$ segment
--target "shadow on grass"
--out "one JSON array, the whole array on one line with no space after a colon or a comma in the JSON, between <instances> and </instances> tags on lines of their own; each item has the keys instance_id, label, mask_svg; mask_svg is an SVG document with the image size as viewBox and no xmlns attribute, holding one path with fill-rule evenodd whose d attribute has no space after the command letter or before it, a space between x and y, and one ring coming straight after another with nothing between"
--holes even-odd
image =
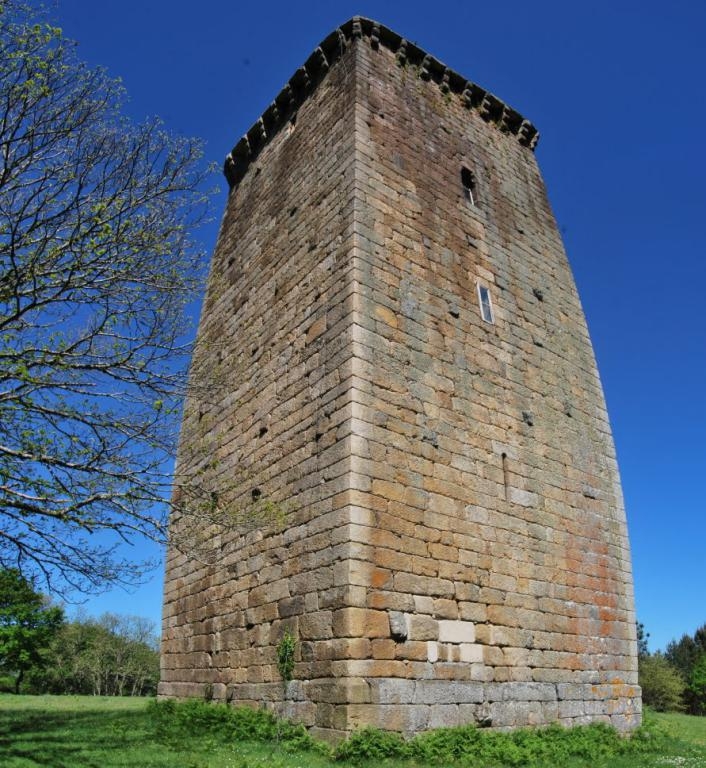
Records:
<instances>
[{"instance_id":1,"label":"shadow on grass","mask_svg":"<svg viewBox=\"0 0 706 768\"><path fill-rule=\"evenodd\" d=\"M125 765L125 762L113 762L111 754L124 754L132 749L139 753L148 739L144 712L138 711L119 712L51 711L19 709L0 710L0 765L35 766L47 766L53 768L75 768L81 766L100 768L109 768L114 765Z\"/></svg>"}]
</instances>

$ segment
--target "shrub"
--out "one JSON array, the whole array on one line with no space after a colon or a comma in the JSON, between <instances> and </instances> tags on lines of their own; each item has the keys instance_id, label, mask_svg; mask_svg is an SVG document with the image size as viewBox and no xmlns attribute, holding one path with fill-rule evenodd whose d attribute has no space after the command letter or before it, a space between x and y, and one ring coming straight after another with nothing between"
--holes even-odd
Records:
<instances>
[{"instance_id":1,"label":"shrub","mask_svg":"<svg viewBox=\"0 0 706 768\"><path fill-rule=\"evenodd\" d=\"M465 766L494 765L513 766L564 765L572 759L603 760L625 754L640 754L655 750L660 740L646 728L640 728L629 738L622 737L614 728L598 723L590 725L567 728L555 725L544 728L530 728L507 732L480 730L471 725L439 729L420 734L407 742L398 734L367 727L355 732L335 749L335 759L354 762L377 761L393 758L411 758L424 764Z\"/></svg>"},{"instance_id":2,"label":"shrub","mask_svg":"<svg viewBox=\"0 0 706 768\"><path fill-rule=\"evenodd\" d=\"M685 682L681 675L667 660L663 655L659 653L639 659L639 682L642 688L643 703L658 711L680 711L684 709L683 696L685 689Z\"/></svg>"},{"instance_id":3,"label":"shrub","mask_svg":"<svg viewBox=\"0 0 706 768\"><path fill-rule=\"evenodd\" d=\"M235 707L222 703L214 703L194 699L182 702L170 701L150 702L149 710L156 737L164 743L178 743L186 738L205 737L226 742L242 741L277 742L286 750L304 750L328 751L327 747L311 737L304 726L277 719L270 710Z\"/></svg>"},{"instance_id":4,"label":"shrub","mask_svg":"<svg viewBox=\"0 0 706 768\"><path fill-rule=\"evenodd\" d=\"M296 640L289 630L285 630L277 646L277 666L283 681L286 683L291 681L294 668L294 657L296 646Z\"/></svg>"},{"instance_id":5,"label":"shrub","mask_svg":"<svg viewBox=\"0 0 706 768\"><path fill-rule=\"evenodd\" d=\"M404 758L410 756L410 745L400 734L371 727L365 727L352 733L349 738L338 745L334 753L335 760L349 760L353 762L359 762L367 760L383 760L387 758Z\"/></svg>"},{"instance_id":6,"label":"shrub","mask_svg":"<svg viewBox=\"0 0 706 768\"><path fill-rule=\"evenodd\" d=\"M412 760L417 764L466 766L563 766L576 759L605 761L621 755L654 752L660 748L661 740L649 727L641 727L627 739L605 723L565 728L558 725L504 732L479 729L472 725L428 731L408 740L397 733L368 727L356 731L332 752L328 746L312 738L303 726L277 719L270 711L190 700L186 702L151 702L150 711L158 741L176 746L188 740L203 739L223 743L246 742L270 742L287 751L315 751L343 762L381 764L388 760Z\"/></svg>"}]
</instances>

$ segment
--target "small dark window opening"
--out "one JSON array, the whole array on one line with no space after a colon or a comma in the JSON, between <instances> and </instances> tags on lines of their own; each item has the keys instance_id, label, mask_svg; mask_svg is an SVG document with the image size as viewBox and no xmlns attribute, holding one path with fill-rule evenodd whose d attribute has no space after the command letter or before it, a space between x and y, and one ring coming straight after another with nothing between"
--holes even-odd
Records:
<instances>
[{"instance_id":1,"label":"small dark window opening","mask_svg":"<svg viewBox=\"0 0 706 768\"><path fill-rule=\"evenodd\" d=\"M470 204L475 206L477 201L476 184L474 175L467 167L461 167L461 179L465 197L470 203Z\"/></svg>"}]
</instances>

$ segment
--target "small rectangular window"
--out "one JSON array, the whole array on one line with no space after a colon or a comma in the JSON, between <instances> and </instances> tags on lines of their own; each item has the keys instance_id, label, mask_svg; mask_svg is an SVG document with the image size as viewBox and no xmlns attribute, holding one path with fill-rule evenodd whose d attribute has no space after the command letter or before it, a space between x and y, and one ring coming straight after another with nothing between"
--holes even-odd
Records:
<instances>
[{"instance_id":1,"label":"small rectangular window","mask_svg":"<svg viewBox=\"0 0 706 768\"><path fill-rule=\"evenodd\" d=\"M475 189L476 187L474 175L467 167L461 167L461 180L465 198L469 201L471 205L476 205L476 196Z\"/></svg>"},{"instance_id":2,"label":"small rectangular window","mask_svg":"<svg viewBox=\"0 0 706 768\"><path fill-rule=\"evenodd\" d=\"M478 293L478 297L482 319L486 322L490 323L494 323L494 319L491 299L490 292L487 286L477 283Z\"/></svg>"}]
</instances>

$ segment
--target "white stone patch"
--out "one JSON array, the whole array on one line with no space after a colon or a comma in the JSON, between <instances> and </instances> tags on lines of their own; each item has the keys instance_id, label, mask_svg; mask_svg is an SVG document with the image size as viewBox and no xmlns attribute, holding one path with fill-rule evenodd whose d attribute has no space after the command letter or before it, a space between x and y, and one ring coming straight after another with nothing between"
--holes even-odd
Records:
<instances>
[{"instance_id":1,"label":"white stone patch","mask_svg":"<svg viewBox=\"0 0 706 768\"><path fill-rule=\"evenodd\" d=\"M427 657L429 662L434 662L438 661L439 655L439 651L437 642L432 641L427 641Z\"/></svg>"},{"instance_id":2,"label":"white stone patch","mask_svg":"<svg viewBox=\"0 0 706 768\"><path fill-rule=\"evenodd\" d=\"M454 620L441 620L438 622L439 628L439 641L451 643L473 643L475 640L475 629L474 622Z\"/></svg>"},{"instance_id":3,"label":"white stone patch","mask_svg":"<svg viewBox=\"0 0 706 768\"><path fill-rule=\"evenodd\" d=\"M465 643L461 643L459 647L460 653L460 662L478 663L483 662L483 646L479 644Z\"/></svg>"}]
</instances>

